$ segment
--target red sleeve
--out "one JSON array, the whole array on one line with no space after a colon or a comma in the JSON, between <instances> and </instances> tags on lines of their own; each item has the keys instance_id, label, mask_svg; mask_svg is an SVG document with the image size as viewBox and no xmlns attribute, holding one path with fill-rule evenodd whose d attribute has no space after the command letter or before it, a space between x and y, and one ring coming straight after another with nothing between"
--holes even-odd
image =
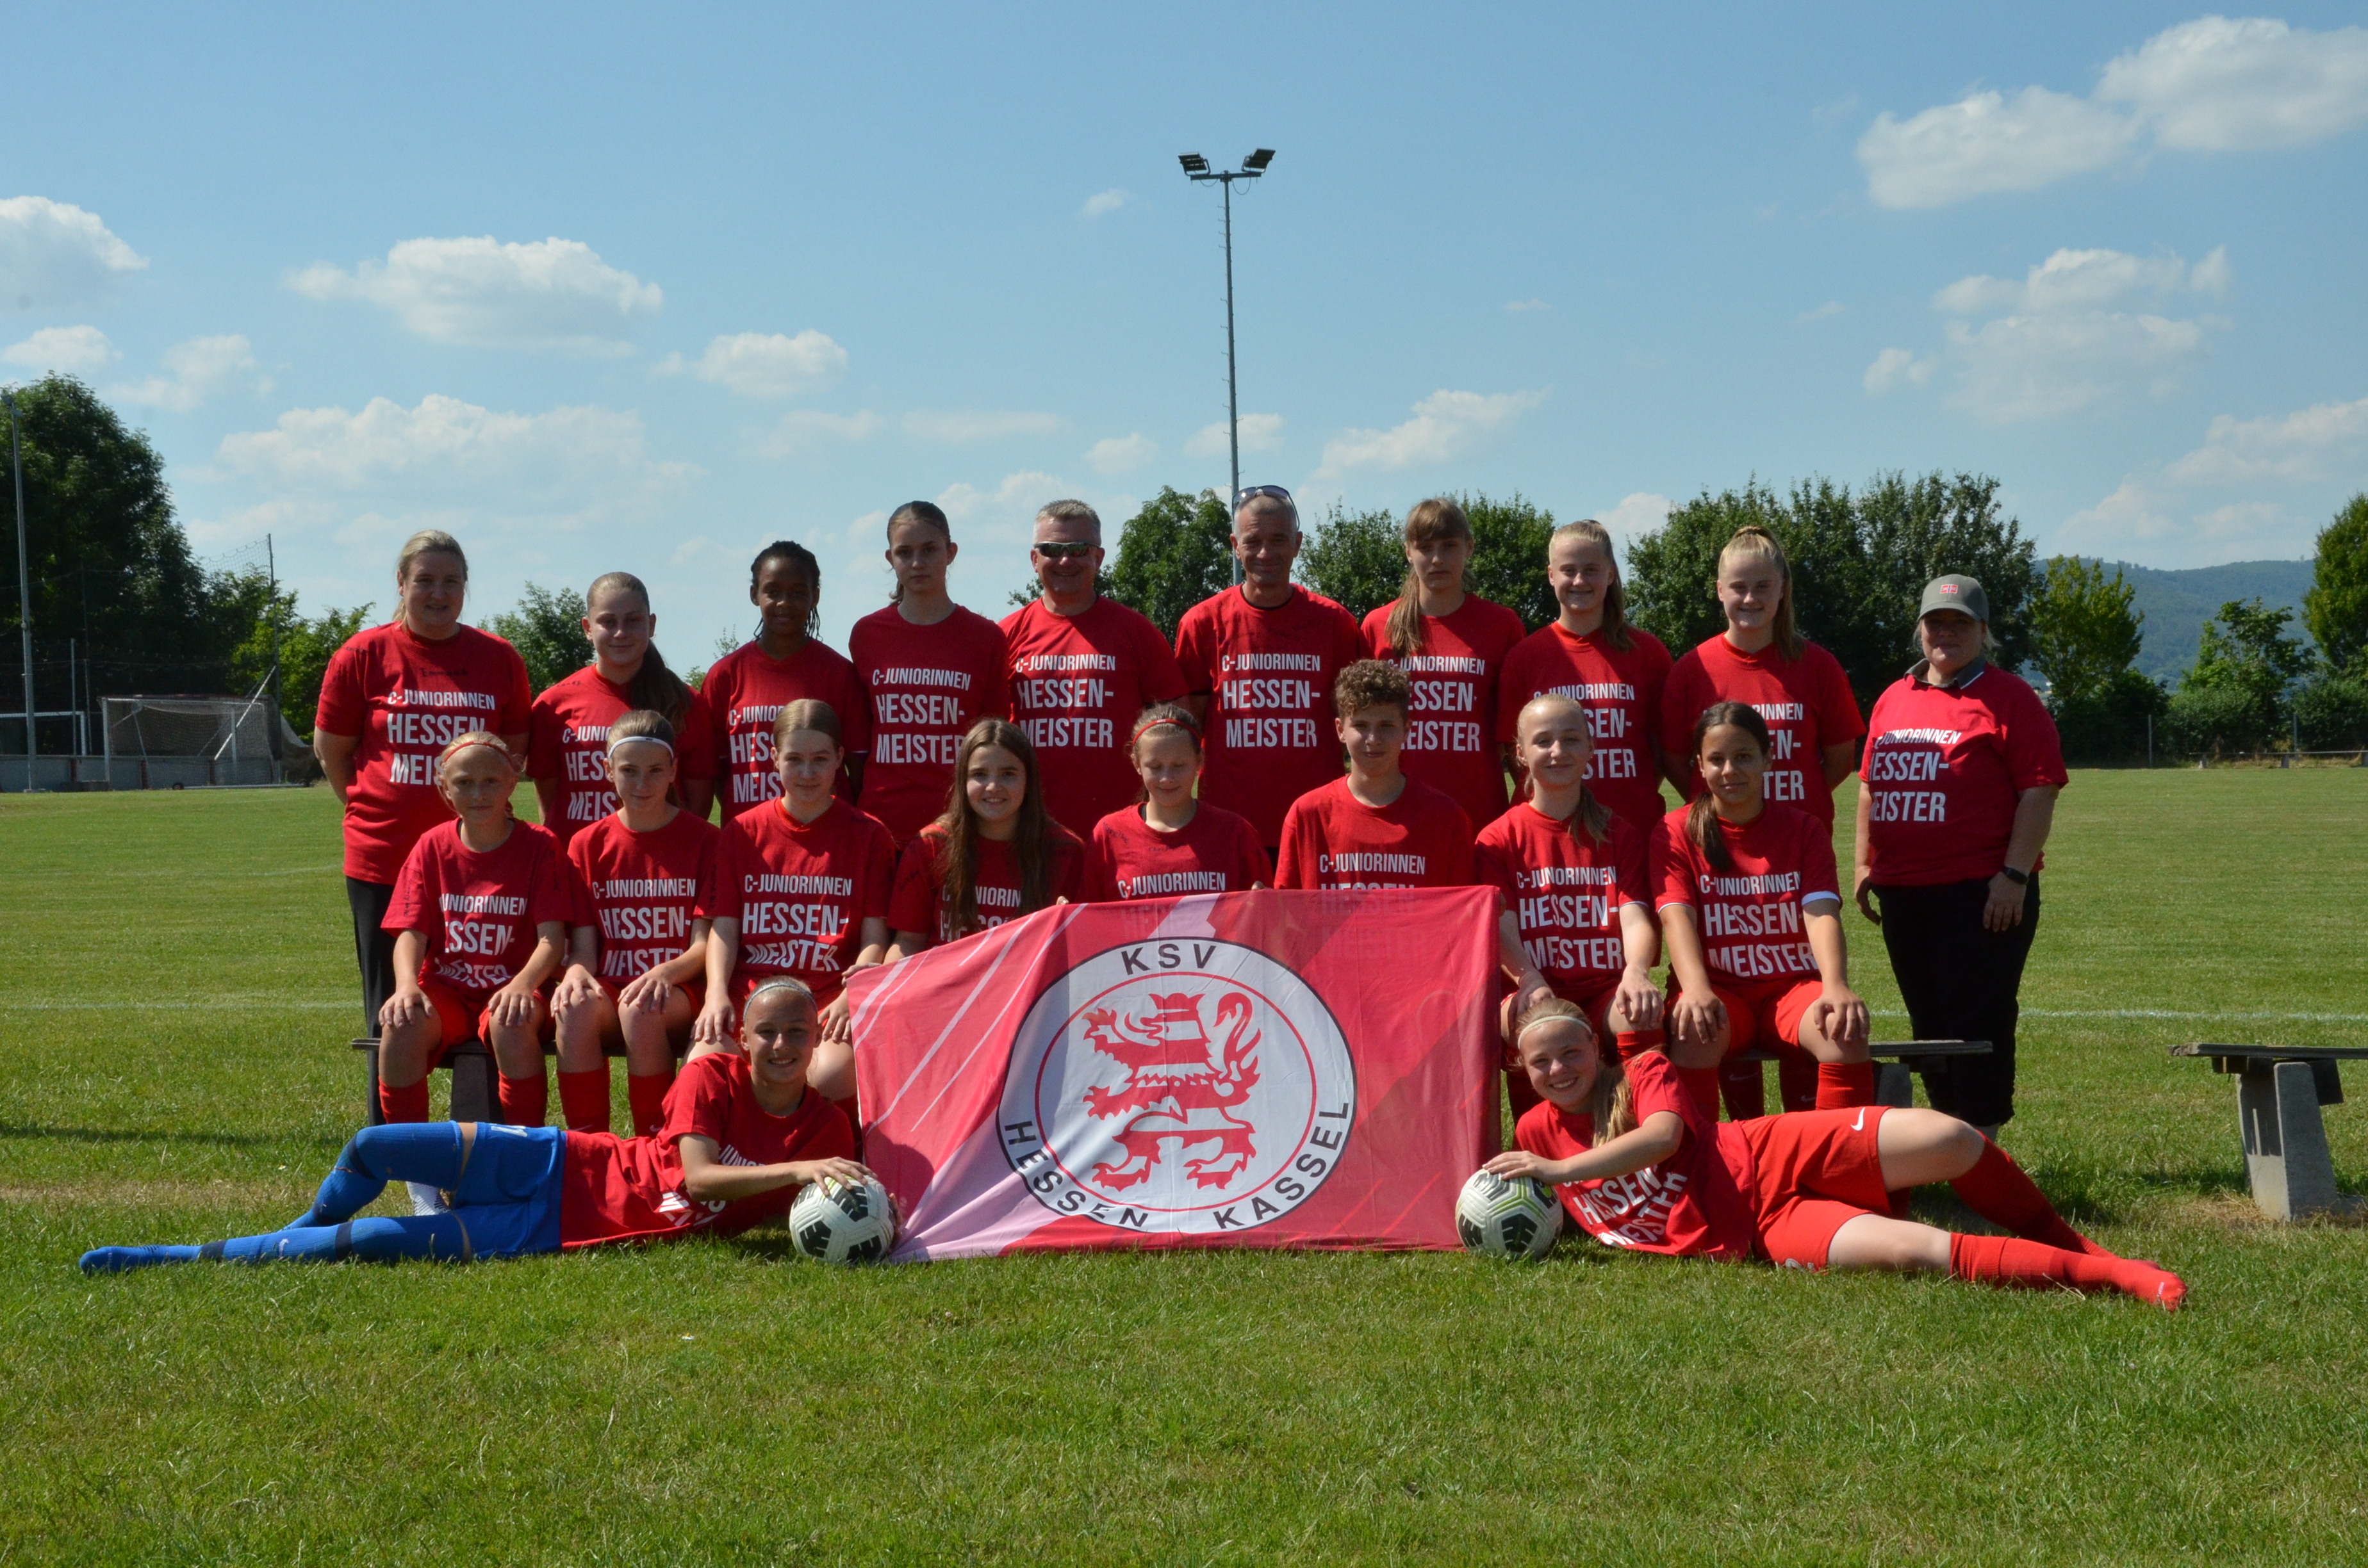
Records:
<instances>
[{"instance_id":1,"label":"red sleeve","mask_svg":"<svg viewBox=\"0 0 2368 1568\"><path fill-rule=\"evenodd\" d=\"M1146 619L1142 619L1136 629L1137 656L1140 663L1139 682L1144 706L1178 700L1187 694L1187 687L1176 655L1156 626Z\"/></svg>"},{"instance_id":2,"label":"red sleeve","mask_svg":"<svg viewBox=\"0 0 2368 1568\"><path fill-rule=\"evenodd\" d=\"M564 926L588 922L588 910L580 904L575 895L574 879L554 835L545 834L543 846L533 865L528 896L529 922L534 926L554 921Z\"/></svg>"},{"instance_id":3,"label":"red sleeve","mask_svg":"<svg viewBox=\"0 0 2368 1568\"><path fill-rule=\"evenodd\" d=\"M425 936L430 934L429 912L434 902L427 856L423 853L427 840L425 835L413 846L401 869L381 927L388 932L414 931Z\"/></svg>"},{"instance_id":4,"label":"red sleeve","mask_svg":"<svg viewBox=\"0 0 2368 1568\"><path fill-rule=\"evenodd\" d=\"M1612 835L1611 846L1614 862L1614 886L1620 904L1634 903L1651 907L1654 902L1653 886L1648 869L1649 855L1644 836L1627 824L1621 822Z\"/></svg>"},{"instance_id":5,"label":"red sleeve","mask_svg":"<svg viewBox=\"0 0 2368 1568\"><path fill-rule=\"evenodd\" d=\"M1319 832L1320 807L1309 805L1312 795L1302 797L1289 808L1282 826L1274 886L1279 889L1314 890L1315 848L1308 841Z\"/></svg>"},{"instance_id":6,"label":"red sleeve","mask_svg":"<svg viewBox=\"0 0 2368 1568\"><path fill-rule=\"evenodd\" d=\"M597 913L590 892L595 871L590 862L593 835L589 831L576 833L569 841L565 849L566 869L570 878L574 914L571 917L571 925L587 926L595 925Z\"/></svg>"},{"instance_id":7,"label":"red sleeve","mask_svg":"<svg viewBox=\"0 0 2368 1568\"><path fill-rule=\"evenodd\" d=\"M907 842L897 868L888 915L892 931L912 931L932 938L937 929L936 915L939 897L932 867L937 846L924 835Z\"/></svg>"},{"instance_id":8,"label":"red sleeve","mask_svg":"<svg viewBox=\"0 0 2368 1568\"><path fill-rule=\"evenodd\" d=\"M722 1146L727 1142L732 1104L729 1056L716 1051L708 1058L686 1062L665 1102L665 1118L657 1140L662 1146L670 1149L685 1135L698 1135ZM702 1068L700 1062L712 1059L715 1065Z\"/></svg>"},{"instance_id":9,"label":"red sleeve","mask_svg":"<svg viewBox=\"0 0 2368 1568\"><path fill-rule=\"evenodd\" d=\"M1695 900L1692 845L1681 841L1667 817L1654 826L1648 858L1649 879L1656 890L1654 901L1656 910L1676 904L1692 904Z\"/></svg>"},{"instance_id":10,"label":"red sleeve","mask_svg":"<svg viewBox=\"0 0 2368 1568\"><path fill-rule=\"evenodd\" d=\"M1801 898L1804 903L1809 898L1822 894L1839 899L1840 895L1837 859L1834 852L1830 830L1815 818L1807 818L1799 852L1800 867L1803 878Z\"/></svg>"},{"instance_id":11,"label":"red sleeve","mask_svg":"<svg viewBox=\"0 0 2368 1568\"><path fill-rule=\"evenodd\" d=\"M1360 641L1362 646L1358 658L1389 659L1392 654L1387 640L1386 625L1390 606L1385 603L1368 614L1360 627Z\"/></svg>"},{"instance_id":12,"label":"red sleeve","mask_svg":"<svg viewBox=\"0 0 2368 1568\"><path fill-rule=\"evenodd\" d=\"M1660 714L1673 667L1672 658L1666 645L1648 633L1632 631L1632 640L1639 654L1636 661L1639 711L1647 714Z\"/></svg>"},{"instance_id":13,"label":"red sleeve","mask_svg":"<svg viewBox=\"0 0 2368 1568\"><path fill-rule=\"evenodd\" d=\"M729 712L732 706L734 677L736 662L734 654L725 654L706 671L697 690L709 710L710 743L707 752L711 778L723 778L731 772L727 730L714 716Z\"/></svg>"},{"instance_id":14,"label":"red sleeve","mask_svg":"<svg viewBox=\"0 0 2368 1568\"><path fill-rule=\"evenodd\" d=\"M752 855L745 813L723 824L714 853L712 877L694 908L695 916L714 919L729 918L737 921L743 916L742 869Z\"/></svg>"},{"instance_id":15,"label":"red sleeve","mask_svg":"<svg viewBox=\"0 0 2368 1568\"><path fill-rule=\"evenodd\" d=\"M529 712L526 771L529 777L540 781L557 782L564 772L559 736L563 724L555 695L559 689L556 685L531 701Z\"/></svg>"},{"instance_id":16,"label":"red sleeve","mask_svg":"<svg viewBox=\"0 0 2368 1568\"><path fill-rule=\"evenodd\" d=\"M720 865L725 834L718 831L703 835L696 879L697 884L692 913L695 918L713 918L709 907L716 902L721 882Z\"/></svg>"},{"instance_id":17,"label":"red sleeve","mask_svg":"<svg viewBox=\"0 0 2368 1568\"><path fill-rule=\"evenodd\" d=\"M1335 643L1332 665L1325 677L1324 706L1330 707L1332 687L1339 671L1367 656L1366 643L1362 632L1354 618L1344 608L1335 608Z\"/></svg>"},{"instance_id":18,"label":"red sleeve","mask_svg":"<svg viewBox=\"0 0 2368 1568\"><path fill-rule=\"evenodd\" d=\"M848 751L868 755L872 745L873 731L870 706L864 699L860 679L850 665L842 667L838 700L833 707L840 721L843 743Z\"/></svg>"},{"instance_id":19,"label":"red sleeve","mask_svg":"<svg viewBox=\"0 0 2368 1568\"><path fill-rule=\"evenodd\" d=\"M1498 674L1497 710L1496 716L1496 738L1500 744L1516 742L1518 715L1526 701L1521 694L1526 687L1525 673L1529 660L1527 653L1530 644L1525 640L1508 653ZM1644 711L1657 713L1657 706L1639 693Z\"/></svg>"},{"instance_id":20,"label":"red sleeve","mask_svg":"<svg viewBox=\"0 0 2368 1568\"><path fill-rule=\"evenodd\" d=\"M1474 884L1496 888L1507 900L1514 897L1518 890L1515 879L1515 869L1508 864L1496 847L1486 842L1475 842L1473 853Z\"/></svg>"},{"instance_id":21,"label":"red sleeve","mask_svg":"<svg viewBox=\"0 0 2368 1568\"><path fill-rule=\"evenodd\" d=\"M505 640L495 637L495 641L506 667L504 672L506 691L502 692L493 728L497 734L508 735L526 732L529 727L532 690L524 661L514 646Z\"/></svg>"},{"instance_id":22,"label":"red sleeve","mask_svg":"<svg viewBox=\"0 0 2368 1568\"><path fill-rule=\"evenodd\" d=\"M1847 677L1838 660L1827 651L1817 647L1820 690L1817 700L1818 740L1821 746L1853 740L1865 733L1866 726Z\"/></svg>"},{"instance_id":23,"label":"red sleeve","mask_svg":"<svg viewBox=\"0 0 2368 1568\"><path fill-rule=\"evenodd\" d=\"M1700 661L1691 655L1674 665L1664 687L1661 708L1662 744L1668 756L1681 761L1692 755L1692 725L1708 703Z\"/></svg>"},{"instance_id":24,"label":"red sleeve","mask_svg":"<svg viewBox=\"0 0 2368 1568\"><path fill-rule=\"evenodd\" d=\"M340 736L359 736L369 719L359 639L350 639L333 654L324 676L315 714L315 730Z\"/></svg>"},{"instance_id":25,"label":"red sleeve","mask_svg":"<svg viewBox=\"0 0 2368 1568\"><path fill-rule=\"evenodd\" d=\"M2018 792L2040 786L2064 787L2068 781L2058 731L2045 707L2027 685L2017 681L2015 699L2009 704L2001 704L2004 729L2007 763L2012 786Z\"/></svg>"},{"instance_id":26,"label":"red sleeve","mask_svg":"<svg viewBox=\"0 0 2368 1568\"><path fill-rule=\"evenodd\" d=\"M1631 1082L1633 1112L1639 1125L1648 1117L1663 1110L1677 1115L1684 1121L1688 1106L1683 1088L1667 1057L1658 1051L1648 1051L1630 1060L1623 1068Z\"/></svg>"},{"instance_id":27,"label":"red sleeve","mask_svg":"<svg viewBox=\"0 0 2368 1568\"><path fill-rule=\"evenodd\" d=\"M873 823L864 848L862 885L858 889L856 915L860 919L888 916L895 881L895 862L893 840L885 828Z\"/></svg>"},{"instance_id":28,"label":"red sleeve","mask_svg":"<svg viewBox=\"0 0 2368 1568\"><path fill-rule=\"evenodd\" d=\"M719 776L713 709L695 687L689 692L677 749L679 777L690 779L711 779Z\"/></svg>"},{"instance_id":29,"label":"red sleeve","mask_svg":"<svg viewBox=\"0 0 2368 1568\"><path fill-rule=\"evenodd\" d=\"M1187 611L1179 624L1176 650L1177 664L1188 695L1206 697L1213 693L1215 687L1213 634L1209 629L1213 617L1206 612L1207 603Z\"/></svg>"}]
</instances>

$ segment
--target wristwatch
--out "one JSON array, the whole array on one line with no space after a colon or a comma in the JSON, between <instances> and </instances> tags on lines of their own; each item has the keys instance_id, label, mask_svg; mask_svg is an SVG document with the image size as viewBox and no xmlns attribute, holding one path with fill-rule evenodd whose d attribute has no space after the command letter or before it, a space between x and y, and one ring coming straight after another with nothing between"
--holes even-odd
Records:
<instances>
[{"instance_id":1,"label":"wristwatch","mask_svg":"<svg viewBox=\"0 0 2368 1568\"><path fill-rule=\"evenodd\" d=\"M2003 866L1998 873L2019 886L2028 885L2029 873L2009 866Z\"/></svg>"}]
</instances>

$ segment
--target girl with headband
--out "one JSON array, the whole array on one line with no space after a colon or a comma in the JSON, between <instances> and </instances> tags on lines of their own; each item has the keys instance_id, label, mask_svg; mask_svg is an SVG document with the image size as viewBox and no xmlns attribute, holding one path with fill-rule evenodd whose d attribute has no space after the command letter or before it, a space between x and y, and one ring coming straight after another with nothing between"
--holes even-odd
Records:
<instances>
[{"instance_id":1,"label":"girl with headband","mask_svg":"<svg viewBox=\"0 0 2368 1568\"><path fill-rule=\"evenodd\" d=\"M798 1188L821 1178L860 1183L871 1175L852 1158L852 1135L844 1117L806 1083L806 1066L819 1032L813 996L800 983L783 977L764 983L749 997L738 1051L712 1053L686 1065L655 1137L471 1123L367 1127L348 1142L309 1210L279 1231L194 1245L102 1247L83 1255L87 1274L186 1262L477 1261L623 1242L665 1241L695 1233L731 1235L786 1213ZM433 1216L356 1218L393 1179L443 1191L450 1203Z\"/></svg>"},{"instance_id":2,"label":"girl with headband","mask_svg":"<svg viewBox=\"0 0 2368 1568\"><path fill-rule=\"evenodd\" d=\"M677 775L677 731L662 714L638 709L609 723L603 767L619 809L576 834L566 846L580 904L571 939L571 962L552 994L562 1116L572 1131L607 1131L611 1114L608 1049L621 1043L626 1056L630 1127L639 1136L658 1131L677 1054L689 1046L693 1022L701 1006L710 922L700 911L714 895L721 834L712 824L668 799Z\"/></svg>"},{"instance_id":3,"label":"girl with headband","mask_svg":"<svg viewBox=\"0 0 2368 1568\"><path fill-rule=\"evenodd\" d=\"M1143 710L1130 734L1126 755L1143 784L1139 802L1103 816L1094 827L1084 876L1087 901L1109 902L1214 892L1237 892L1271 884L1272 871L1255 829L1245 816L1196 800L1204 757L1201 733L1190 711L1180 704L1162 703Z\"/></svg>"},{"instance_id":4,"label":"girl with headband","mask_svg":"<svg viewBox=\"0 0 2368 1568\"><path fill-rule=\"evenodd\" d=\"M2001 1286L2118 1291L2173 1311L2185 1298L2182 1280L2148 1262L2122 1259L2075 1231L2012 1160L1969 1124L1933 1110L1866 1107L1788 1113L1740 1122L1715 1122L1656 1050L1625 1061L1601 1049L1579 1006L1555 996L1534 1005L1518 1022L1514 1045L1541 1102L1519 1120L1516 1149L1496 1156L1484 1167L1505 1178L1526 1177L1554 1186L1571 1219L1603 1244L1636 1251L1736 1261L1755 1257L1789 1267L1930 1272ZM2002 1236L1959 1234L1899 1218L1907 1190L1944 1181L1974 1213L2011 1233Z\"/></svg>"},{"instance_id":5,"label":"girl with headband","mask_svg":"<svg viewBox=\"0 0 2368 1568\"><path fill-rule=\"evenodd\" d=\"M483 1038L496 1059L500 1111L505 1121L532 1128L546 1119L547 1090L541 1042L550 1014L538 989L561 969L575 903L564 851L547 828L514 820L508 805L518 778L514 759L497 734L477 730L452 739L437 761L437 783L455 818L424 834L404 864L383 926L395 936L395 991L380 1014L380 1106L386 1122L424 1122L429 1107L426 1077L447 1051L470 1039Z\"/></svg>"}]
</instances>

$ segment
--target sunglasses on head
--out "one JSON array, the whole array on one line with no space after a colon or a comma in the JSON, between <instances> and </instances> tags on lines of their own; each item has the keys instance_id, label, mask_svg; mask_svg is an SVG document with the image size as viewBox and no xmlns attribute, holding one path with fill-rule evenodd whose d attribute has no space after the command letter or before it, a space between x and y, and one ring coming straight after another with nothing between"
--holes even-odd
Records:
<instances>
[{"instance_id":1,"label":"sunglasses on head","mask_svg":"<svg viewBox=\"0 0 2368 1568\"><path fill-rule=\"evenodd\" d=\"M1292 494L1286 488L1272 484L1261 484L1244 488L1238 494L1237 506L1257 497L1271 497L1295 506Z\"/></svg>"},{"instance_id":2,"label":"sunglasses on head","mask_svg":"<svg viewBox=\"0 0 2368 1568\"><path fill-rule=\"evenodd\" d=\"M1032 547L1035 553L1050 560L1079 559L1089 555L1099 546L1085 541L1036 542Z\"/></svg>"}]
</instances>

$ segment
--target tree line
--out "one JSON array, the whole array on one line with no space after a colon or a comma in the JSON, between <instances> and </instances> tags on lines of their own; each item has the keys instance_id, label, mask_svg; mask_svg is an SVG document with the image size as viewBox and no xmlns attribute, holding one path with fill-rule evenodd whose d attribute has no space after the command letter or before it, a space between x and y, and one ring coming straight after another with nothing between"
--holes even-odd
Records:
<instances>
[{"instance_id":1,"label":"tree line","mask_svg":"<svg viewBox=\"0 0 2368 1568\"><path fill-rule=\"evenodd\" d=\"M1988 475L1893 472L1855 486L1816 476L1780 491L1757 480L1675 506L1661 528L1626 540L1622 571L1630 619L1681 653L1723 627L1714 592L1717 553L1739 526L1761 526L1782 542L1793 567L1799 626L1838 657L1863 708L1913 662L1915 608L1921 584L1946 572L1969 573L1986 585L2000 663L2042 676L2070 758L2093 763L2140 760L2148 746L2185 755L2368 746L2368 495L2355 496L2319 536L2315 583L2303 609L2313 646L2291 635L2292 613L2253 600L2226 603L2204 630L2198 659L2172 690L2134 668L2145 631L2128 583L2079 557L2039 559ZM375 614L375 603L305 611L259 567L209 573L192 556L154 449L78 380L52 375L19 392L40 707L60 709L106 694L254 691L277 671L279 704L294 730L307 733L330 654ZM1184 610L1231 584L1230 522L1220 493L1164 488L1122 526L1101 586L1173 635ZM1298 576L1359 617L1397 597L1406 574L1396 515L1337 506L1309 521ZM1554 516L1524 496L1458 495L1475 533L1469 590L1513 608L1533 631L1557 615L1542 567ZM525 584L518 604L484 623L518 647L538 691L588 661L580 589ZM0 669L9 698L18 689L17 595L9 583ZM70 737L45 727L43 750L63 750ZM80 669L65 665L70 635Z\"/></svg>"}]
</instances>

